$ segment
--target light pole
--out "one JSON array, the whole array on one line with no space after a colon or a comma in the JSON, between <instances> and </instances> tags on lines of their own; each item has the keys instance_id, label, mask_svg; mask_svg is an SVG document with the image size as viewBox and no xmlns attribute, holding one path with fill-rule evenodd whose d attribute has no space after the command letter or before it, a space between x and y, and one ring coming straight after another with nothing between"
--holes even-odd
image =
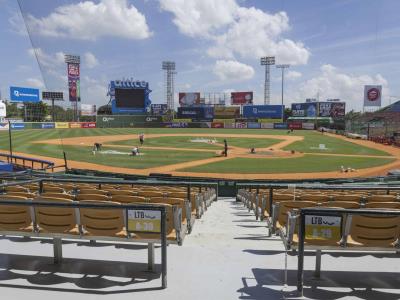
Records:
<instances>
[{"instance_id":1,"label":"light pole","mask_svg":"<svg viewBox=\"0 0 400 300\"><path fill-rule=\"evenodd\" d=\"M261 65L265 65L265 73L264 92L264 105L269 104L270 104L270 65L274 65L275 63L275 57L271 56L269 57L262 57L260 61Z\"/></svg>"},{"instance_id":2,"label":"light pole","mask_svg":"<svg viewBox=\"0 0 400 300\"><path fill-rule=\"evenodd\" d=\"M284 71L285 69L290 67L290 65L288 64L279 64L281 65L276 65L276 69L277 68L281 69L282 75L282 79L281 96L282 114L282 123L284 120L284 111L283 107L284 99Z\"/></svg>"}]
</instances>

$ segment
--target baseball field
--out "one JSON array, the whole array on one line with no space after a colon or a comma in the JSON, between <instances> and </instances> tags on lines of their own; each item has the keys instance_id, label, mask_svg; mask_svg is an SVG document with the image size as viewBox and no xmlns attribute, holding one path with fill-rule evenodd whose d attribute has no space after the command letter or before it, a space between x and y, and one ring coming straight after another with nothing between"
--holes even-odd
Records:
<instances>
[{"instance_id":1,"label":"baseball field","mask_svg":"<svg viewBox=\"0 0 400 300\"><path fill-rule=\"evenodd\" d=\"M344 137L313 131L262 130L240 129L136 129L120 128L92 129L43 129L12 131L12 143L13 153L53 161L58 165L63 164L63 152L66 153L69 167L132 174L147 175L151 173L166 173L175 175L245 179L279 179L334 178L385 175L389 169L400 168L400 149L367 141L348 139ZM8 131L0 131L0 151L6 154L9 149ZM224 139L228 144L228 157L221 155L224 148ZM133 157L130 152L134 146L139 147L139 155ZM145 135L144 145L140 145L138 136L141 132ZM93 151L94 142L102 145L101 151ZM343 168L349 172L342 172ZM254 148L253 154L250 148Z\"/></svg>"}]
</instances>

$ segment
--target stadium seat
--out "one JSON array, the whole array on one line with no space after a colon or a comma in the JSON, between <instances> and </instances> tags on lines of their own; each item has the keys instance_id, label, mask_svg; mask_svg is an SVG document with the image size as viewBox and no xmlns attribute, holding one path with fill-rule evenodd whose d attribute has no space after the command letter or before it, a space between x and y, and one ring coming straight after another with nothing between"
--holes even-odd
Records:
<instances>
[{"instance_id":1,"label":"stadium seat","mask_svg":"<svg viewBox=\"0 0 400 300\"><path fill-rule=\"evenodd\" d=\"M310 207L314 207L318 204L317 203L313 201L282 201L274 204L273 211L273 226L278 229L282 230L286 225L288 218L288 212L297 209Z\"/></svg>"},{"instance_id":2,"label":"stadium seat","mask_svg":"<svg viewBox=\"0 0 400 300\"><path fill-rule=\"evenodd\" d=\"M31 208L28 206L4 205L0 205L0 230L5 231L18 231L31 232L33 231L32 220ZM5 199L9 200L22 201L29 201L27 198L18 196L1 196L0 201Z\"/></svg>"},{"instance_id":3,"label":"stadium seat","mask_svg":"<svg viewBox=\"0 0 400 300\"><path fill-rule=\"evenodd\" d=\"M109 195L112 196L121 195L134 196L138 195L138 193L137 191L129 190L120 190L114 189L116 190L107 190Z\"/></svg>"},{"instance_id":4,"label":"stadium seat","mask_svg":"<svg viewBox=\"0 0 400 300\"><path fill-rule=\"evenodd\" d=\"M332 201L328 202L323 202L318 205L322 207L340 208L351 209L355 209L360 208L360 204L359 202L349 201Z\"/></svg>"},{"instance_id":5,"label":"stadium seat","mask_svg":"<svg viewBox=\"0 0 400 300\"><path fill-rule=\"evenodd\" d=\"M44 193L43 193L39 196L50 198L52 197L60 199L74 200L76 198L72 195L64 193L46 192Z\"/></svg>"},{"instance_id":6,"label":"stadium seat","mask_svg":"<svg viewBox=\"0 0 400 300\"><path fill-rule=\"evenodd\" d=\"M122 195L118 195L118 194L112 196L111 201L115 202L124 203L147 203L149 202L147 198L138 196Z\"/></svg>"},{"instance_id":7,"label":"stadium seat","mask_svg":"<svg viewBox=\"0 0 400 300\"><path fill-rule=\"evenodd\" d=\"M5 192L29 192L28 188L21 186L8 186L4 188Z\"/></svg>"},{"instance_id":8,"label":"stadium seat","mask_svg":"<svg viewBox=\"0 0 400 300\"><path fill-rule=\"evenodd\" d=\"M32 199L36 197L36 194L28 192L7 192L7 193L0 196L17 196L24 197L28 199Z\"/></svg>"},{"instance_id":9,"label":"stadium seat","mask_svg":"<svg viewBox=\"0 0 400 300\"><path fill-rule=\"evenodd\" d=\"M400 202L369 202L365 204L366 209L367 208L385 208L396 209L400 209Z\"/></svg>"},{"instance_id":10,"label":"stadium seat","mask_svg":"<svg viewBox=\"0 0 400 300\"><path fill-rule=\"evenodd\" d=\"M111 199L106 195L102 194L77 194L75 197L76 200L79 201L89 200L102 201L107 201Z\"/></svg>"},{"instance_id":11,"label":"stadium seat","mask_svg":"<svg viewBox=\"0 0 400 300\"><path fill-rule=\"evenodd\" d=\"M346 247L370 247L389 248L393 249L396 245L398 246L400 219L398 216L375 216L357 215L353 215L347 219L352 224L346 225L350 228L346 235Z\"/></svg>"},{"instance_id":12,"label":"stadium seat","mask_svg":"<svg viewBox=\"0 0 400 300\"><path fill-rule=\"evenodd\" d=\"M50 207L36 206L35 208L36 224L38 227L39 232L45 232L65 234L79 234L79 230L77 225L75 213L75 208L59 207ZM51 197L51 202L64 203L73 203L72 200ZM37 201L49 201L48 197L39 197L34 200Z\"/></svg>"},{"instance_id":13,"label":"stadium seat","mask_svg":"<svg viewBox=\"0 0 400 300\"><path fill-rule=\"evenodd\" d=\"M108 192L103 190L93 189L79 189L79 194L90 194L94 195L92 194L104 195L108 195Z\"/></svg>"},{"instance_id":14,"label":"stadium seat","mask_svg":"<svg viewBox=\"0 0 400 300\"><path fill-rule=\"evenodd\" d=\"M321 203L323 202L327 202L331 200L331 197L327 195L323 194L319 194L315 193L316 194L303 194L300 196L300 200L303 201L309 201Z\"/></svg>"},{"instance_id":15,"label":"stadium seat","mask_svg":"<svg viewBox=\"0 0 400 300\"><path fill-rule=\"evenodd\" d=\"M154 197L163 197L164 195L164 193L160 191L150 190L141 190L138 192L138 196L141 196L149 198Z\"/></svg>"},{"instance_id":16,"label":"stadium seat","mask_svg":"<svg viewBox=\"0 0 400 300\"><path fill-rule=\"evenodd\" d=\"M394 195L372 195L366 198L367 203L368 202L394 202L398 201L397 197Z\"/></svg>"},{"instance_id":17,"label":"stadium seat","mask_svg":"<svg viewBox=\"0 0 400 300\"><path fill-rule=\"evenodd\" d=\"M124 229L124 217L122 209L111 209L89 208L80 208L80 219L84 235L96 236L111 237L127 237L126 231ZM98 201L84 200L79 203L86 204L112 204L119 205L119 202L102 201Z\"/></svg>"}]
</instances>

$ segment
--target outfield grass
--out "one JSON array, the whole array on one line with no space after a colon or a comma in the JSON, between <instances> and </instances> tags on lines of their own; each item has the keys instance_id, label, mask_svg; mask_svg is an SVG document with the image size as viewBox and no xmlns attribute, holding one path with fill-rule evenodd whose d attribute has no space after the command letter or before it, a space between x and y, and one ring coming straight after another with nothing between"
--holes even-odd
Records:
<instances>
[{"instance_id":1,"label":"outfield grass","mask_svg":"<svg viewBox=\"0 0 400 300\"><path fill-rule=\"evenodd\" d=\"M205 139L215 140L213 137L209 137L205 135L204 137L174 136L168 137L146 138L144 146L155 147L170 147L190 149L208 149L215 150L222 149L220 144L223 144L224 139L226 139L229 145L238 147L247 148L265 148L269 147L274 144L278 143L282 140L277 139L263 138L264 139L252 138L243 138L221 137L215 138L216 142L220 145L211 144L200 142L192 142L192 140L204 138ZM113 145L127 145L131 146L138 145L139 143L138 139L121 140L107 143Z\"/></svg>"},{"instance_id":2,"label":"outfield grass","mask_svg":"<svg viewBox=\"0 0 400 300\"><path fill-rule=\"evenodd\" d=\"M339 171L341 166L357 169L367 168L387 164L392 162L396 159L384 158L373 158L351 157L329 156L318 156L310 154L303 157L295 158L283 158L265 159L261 158L257 159L251 158L235 158L219 162L207 164L195 167L177 170L178 171L210 173L242 173L247 174L280 173L311 173L316 172Z\"/></svg>"}]
</instances>

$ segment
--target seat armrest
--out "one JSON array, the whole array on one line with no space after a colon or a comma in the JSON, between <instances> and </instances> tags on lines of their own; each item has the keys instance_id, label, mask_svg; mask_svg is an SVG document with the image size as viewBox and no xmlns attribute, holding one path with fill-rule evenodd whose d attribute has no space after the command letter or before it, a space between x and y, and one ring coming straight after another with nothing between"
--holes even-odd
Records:
<instances>
[{"instance_id":1,"label":"seat armrest","mask_svg":"<svg viewBox=\"0 0 400 300\"><path fill-rule=\"evenodd\" d=\"M272 214L271 219L272 217L272 230L274 234L276 230L276 223L278 219L279 211L280 206L279 203L273 203L272 208Z\"/></svg>"},{"instance_id":2,"label":"seat armrest","mask_svg":"<svg viewBox=\"0 0 400 300\"><path fill-rule=\"evenodd\" d=\"M351 214L347 214L345 219L344 230L343 229L342 239L340 240L340 244L342 247L346 247L347 245L347 238L350 232L352 220L352 216Z\"/></svg>"},{"instance_id":3,"label":"seat armrest","mask_svg":"<svg viewBox=\"0 0 400 300\"><path fill-rule=\"evenodd\" d=\"M296 227L297 221L299 217L299 215L297 212L293 212L289 211L288 214L288 218L286 226L286 243L289 249L293 241L293 237Z\"/></svg>"},{"instance_id":4,"label":"seat armrest","mask_svg":"<svg viewBox=\"0 0 400 300\"><path fill-rule=\"evenodd\" d=\"M263 195L261 201L261 209L260 220L263 221L264 219L264 213L266 209L266 197L267 196Z\"/></svg>"},{"instance_id":5,"label":"seat armrest","mask_svg":"<svg viewBox=\"0 0 400 300\"><path fill-rule=\"evenodd\" d=\"M182 210L180 207L174 206L173 207L173 220L174 228L178 234L178 231L180 234L182 227Z\"/></svg>"},{"instance_id":6,"label":"seat armrest","mask_svg":"<svg viewBox=\"0 0 400 300\"><path fill-rule=\"evenodd\" d=\"M189 227L191 223L191 202L189 201L185 201L185 203L186 217L188 224Z\"/></svg>"}]
</instances>

